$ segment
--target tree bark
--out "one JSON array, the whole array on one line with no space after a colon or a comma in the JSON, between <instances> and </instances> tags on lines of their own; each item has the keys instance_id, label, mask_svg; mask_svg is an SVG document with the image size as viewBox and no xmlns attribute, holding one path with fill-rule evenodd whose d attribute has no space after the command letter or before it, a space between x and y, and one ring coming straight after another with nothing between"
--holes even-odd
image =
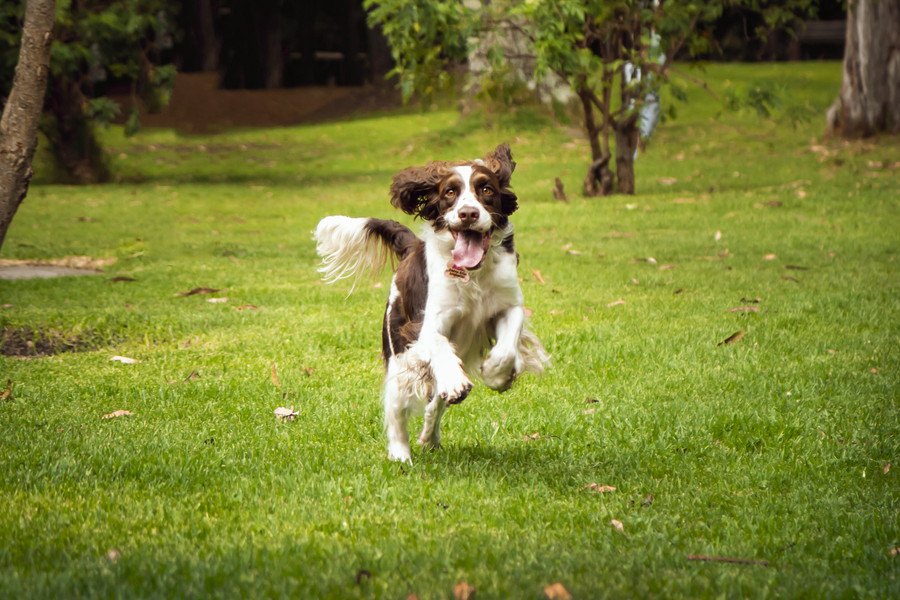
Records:
<instances>
[{"instance_id":1,"label":"tree bark","mask_svg":"<svg viewBox=\"0 0 900 600\"><path fill-rule=\"evenodd\" d=\"M617 191L624 194L635 194L635 181L634 164L635 152L637 148L638 137L637 118L630 117L615 127L616 152L616 169Z\"/></svg>"},{"instance_id":2,"label":"tree bark","mask_svg":"<svg viewBox=\"0 0 900 600\"><path fill-rule=\"evenodd\" d=\"M38 124L41 115L49 68L51 41L55 15L55 0L27 0L26 10L19 57L14 76L12 89L0 119L0 249L5 239L6 233L18 208L26 196L33 173L31 165L37 145Z\"/></svg>"},{"instance_id":3,"label":"tree bark","mask_svg":"<svg viewBox=\"0 0 900 600\"><path fill-rule=\"evenodd\" d=\"M828 110L827 121L829 132L852 138L872 135L881 132L900 133L900 26L900 0L856 0L849 3L841 90L838 97Z\"/></svg>"},{"instance_id":4,"label":"tree bark","mask_svg":"<svg viewBox=\"0 0 900 600\"><path fill-rule=\"evenodd\" d=\"M584 119L584 127L590 143L592 160L585 177L583 185L583 194L588 197L607 195L611 193L613 185L613 177L609 167L610 156L608 151L604 152L605 146L601 146L600 138L601 128L596 122L593 105L589 93L586 89L582 88L576 91L582 104Z\"/></svg>"}]
</instances>

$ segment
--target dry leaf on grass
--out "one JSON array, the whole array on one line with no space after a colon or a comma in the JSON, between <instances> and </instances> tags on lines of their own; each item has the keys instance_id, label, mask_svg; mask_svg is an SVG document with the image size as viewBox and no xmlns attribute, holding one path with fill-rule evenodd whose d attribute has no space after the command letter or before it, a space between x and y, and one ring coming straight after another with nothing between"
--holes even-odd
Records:
<instances>
[{"instance_id":1,"label":"dry leaf on grass","mask_svg":"<svg viewBox=\"0 0 900 600\"><path fill-rule=\"evenodd\" d=\"M205 294L212 294L221 291L220 289L211 288L205 287L197 287L185 292L180 292L176 294L176 296L183 297Z\"/></svg>"},{"instance_id":2,"label":"dry leaf on grass","mask_svg":"<svg viewBox=\"0 0 900 600\"><path fill-rule=\"evenodd\" d=\"M726 345L735 343L739 341L744 337L745 333L743 330L739 330L717 344L717 346Z\"/></svg>"},{"instance_id":3,"label":"dry leaf on grass","mask_svg":"<svg viewBox=\"0 0 900 600\"><path fill-rule=\"evenodd\" d=\"M279 389L281 388L281 384L280 379L277 372L277 366L275 362L272 362L270 372L270 378L274 386Z\"/></svg>"},{"instance_id":4,"label":"dry leaf on grass","mask_svg":"<svg viewBox=\"0 0 900 600\"><path fill-rule=\"evenodd\" d=\"M619 532L624 533L624 526L622 522L616 519L611 519L610 524Z\"/></svg>"},{"instance_id":5,"label":"dry leaf on grass","mask_svg":"<svg viewBox=\"0 0 900 600\"><path fill-rule=\"evenodd\" d=\"M471 600L475 597L476 591L474 586L465 581L461 581L453 586L453 594L454 600Z\"/></svg>"},{"instance_id":6,"label":"dry leaf on grass","mask_svg":"<svg viewBox=\"0 0 900 600\"><path fill-rule=\"evenodd\" d=\"M647 507L651 506L655 499L653 494L647 494L641 502L642 506Z\"/></svg>"},{"instance_id":7,"label":"dry leaf on grass","mask_svg":"<svg viewBox=\"0 0 900 600\"><path fill-rule=\"evenodd\" d=\"M617 487L608 485L603 485L596 483L591 483L585 486L585 488L597 493L601 494L616 491Z\"/></svg>"},{"instance_id":8,"label":"dry leaf on grass","mask_svg":"<svg viewBox=\"0 0 900 600\"><path fill-rule=\"evenodd\" d=\"M763 256L763 260L770 261L776 260L777 259L777 255L773 253L768 253Z\"/></svg>"},{"instance_id":9,"label":"dry leaf on grass","mask_svg":"<svg viewBox=\"0 0 900 600\"><path fill-rule=\"evenodd\" d=\"M900 555L900 547L894 547L890 549L889 553L891 557L895 557L899 555Z\"/></svg>"},{"instance_id":10,"label":"dry leaf on grass","mask_svg":"<svg viewBox=\"0 0 900 600\"><path fill-rule=\"evenodd\" d=\"M117 410L102 416L102 419L111 419L126 416L131 416L134 414L130 411L126 410Z\"/></svg>"},{"instance_id":11,"label":"dry leaf on grass","mask_svg":"<svg viewBox=\"0 0 900 600\"><path fill-rule=\"evenodd\" d=\"M541 436L539 432L535 432L533 433L524 435L524 440L527 441L534 441L539 440Z\"/></svg>"},{"instance_id":12,"label":"dry leaf on grass","mask_svg":"<svg viewBox=\"0 0 900 600\"><path fill-rule=\"evenodd\" d=\"M110 360L115 362L119 362L123 364L136 364L140 361L129 357L121 356L113 356Z\"/></svg>"},{"instance_id":13,"label":"dry leaf on grass","mask_svg":"<svg viewBox=\"0 0 900 600\"><path fill-rule=\"evenodd\" d=\"M561 582L556 582L544 587L544 595L549 600L572 600L572 595Z\"/></svg>"},{"instance_id":14,"label":"dry leaf on grass","mask_svg":"<svg viewBox=\"0 0 900 600\"><path fill-rule=\"evenodd\" d=\"M532 274L535 280L542 285L545 284L545 281L540 270L536 269L532 269Z\"/></svg>"},{"instance_id":15,"label":"dry leaf on grass","mask_svg":"<svg viewBox=\"0 0 900 600\"><path fill-rule=\"evenodd\" d=\"M622 299L618 299L612 302L611 302L606 305L609 309L610 308L617 306L624 305L627 303Z\"/></svg>"},{"instance_id":16,"label":"dry leaf on grass","mask_svg":"<svg viewBox=\"0 0 900 600\"><path fill-rule=\"evenodd\" d=\"M133 277L127 276L115 276L117 277L113 277L108 281L113 282L133 282L137 280Z\"/></svg>"},{"instance_id":17,"label":"dry leaf on grass","mask_svg":"<svg viewBox=\"0 0 900 600\"><path fill-rule=\"evenodd\" d=\"M213 297L215 298L211 298L207 299L207 302L212 303L218 304L219 303L227 303L229 299L226 297Z\"/></svg>"},{"instance_id":18,"label":"dry leaf on grass","mask_svg":"<svg viewBox=\"0 0 900 600\"><path fill-rule=\"evenodd\" d=\"M0 393L0 401L12 400L13 387L13 383L11 379L8 379L6 385L5 389Z\"/></svg>"},{"instance_id":19,"label":"dry leaf on grass","mask_svg":"<svg viewBox=\"0 0 900 600\"><path fill-rule=\"evenodd\" d=\"M883 467L883 474L887 475L889 472L891 468L891 463L886 463ZM0 397L1 400L3 398L1 397Z\"/></svg>"},{"instance_id":20,"label":"dry leaf on grass","mask_svg":"<svg viewBox=\"0 0 900 600\"><path fill-rule=\"evenodd\" d=\"M671 270L675 268L675 265L671 264L661 264L663 265L659 265L658 270L663 271Z\"/></svg>"},{"instance_id":21,"label":"dry leaf on grass","mask_svg":"<svg viewBox=\"0 0 900 600\"><path fill-rule=\"evenodd\" d=\"M291 421L300 413L295 411L293 405L289 408L283 407L279 407L274 410L274 413L276 417L282 420L286 420Z\"/></svg>"},{"instance_id":22,"label":"dry leaf on grass","mask_svg":"<svg viewBox=\"0 0 900 600\"><path fill-rule=\"evenodd\" d=\"M367 581L372 578L372 573L366 569L362 569L357 572L355 577L355 581L357 585L361 585L362 583Z\"/></svg>"},{"instance_id":23,"label":"dry leaf on grass","mask_svg":"<svg viewBox=\"0 0 900 600\"><path fill-rule=\"evenodd\" d=\"M742 313L751 312L756 313L760 310L758 306L740 306L729 309L728 308L728 312L735 313Z\"/></svg>"},{"instance_id":24,"label":"dry leaf on grass","mask_svg":"<svg viewBox=\"0 0 900 600\"><path fill-rule=\"evenodd\" d=\"M235 309L239 311L250 310L258 310L258 307L254 305L250 304L245 304L235 307Z\"/></svg>"},{"instance_id":25,"label":"dry leaf on grass","mask_svg":"<svg viewBox=\"0 0 900 600\"><path fill-rule=\"evenodd\" d=\"M714 240L717 242L721 240L722 236L722 234L720 230L717 230L714 235Z\"/></svg>"},{"instance_id":26,"label":"dry leaf on grass","mask_svg":"<svg viewBox=\"0 0 900 600\"><path fill-rule=\"evenodd\" d=\"M106 556L107 560L112 563L116 563L122 555L118 549L113 548L107 551Z\"/></svg>"},{"instance_id":27,"label":"dry leaf on grass","mask_svg":"<svg viewBox=\"0 0 900 600\"><path fill-rule=\"evenodd\" d=\"M678 182L677 178L671 177L662 177L657 180L661 185L665 185L668 186L676 184Z\"/></svg>"}]
</instances>

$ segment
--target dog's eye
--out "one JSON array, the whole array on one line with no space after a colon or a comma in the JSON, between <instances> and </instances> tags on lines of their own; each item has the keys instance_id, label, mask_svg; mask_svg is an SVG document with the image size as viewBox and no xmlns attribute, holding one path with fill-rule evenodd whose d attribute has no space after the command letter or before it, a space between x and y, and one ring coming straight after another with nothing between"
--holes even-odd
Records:
<instances>
[{"instance_id":1,"label":"dog's eye","mask_svg":"<svg viewBox=\"0 0 900 600\"><path fill-rule=\"evenodd\" d=\"M456 196L456 192L453 188L449 189L445 192L445 197L450 198L452 198Z\"/></svg>"},{"instance_id":2,"label":"dog's eye","mask_svg":"<svg viewBox=\"0 0 900 600\"><path fill-rule=\"evenodd\" d=\"M490 187L486 186L482 188L482 194L485 196L491 196L494 194L494 190Z\"/></svg>"}]
</instances>

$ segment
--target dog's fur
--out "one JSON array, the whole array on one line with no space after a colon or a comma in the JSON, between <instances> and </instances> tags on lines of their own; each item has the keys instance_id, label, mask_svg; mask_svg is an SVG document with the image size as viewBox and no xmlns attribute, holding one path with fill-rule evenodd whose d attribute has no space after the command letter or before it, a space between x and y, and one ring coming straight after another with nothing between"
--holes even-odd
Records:
<instances>
[{"instance_id":1,"label":"dog's fur","mask_svg":"<svg viewBox=\"0 0 900 600\"><path fill-rule=\"evenodd\" d=\"M391 256L398 258L384 317L382 336L386 375L383 394L389 458L410 462L407 421L411 411L424 409L424 424L418 443L435 448L440 446L439 422L447 405L462 402L473 386L468 375L477 374L492 390L505 391L522 371L541 373L550 359L536 336L528 329L517 272L518 260L509 216L517 209L517 198L508 185L515 166L508 145L501 145L482 159L463 162L434 162L425 166L408 168L395 175L391 188L391 204L428 222L421 239L405 226L395 221L337 216L324 217L316 228L317 250L323 261L320 271L327 282L379 272Z\"/></svg>"}]
</instances>

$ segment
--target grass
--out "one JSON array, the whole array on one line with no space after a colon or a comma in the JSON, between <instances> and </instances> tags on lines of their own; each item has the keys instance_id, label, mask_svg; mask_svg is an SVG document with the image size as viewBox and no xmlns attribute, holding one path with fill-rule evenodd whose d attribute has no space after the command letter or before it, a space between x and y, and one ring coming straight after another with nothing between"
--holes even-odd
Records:
<instances>
[{"instance_id":1,"label":"grass","mask_svg":"<svg viewBox=\"0 0 900 600\"><path fill-rule=\"evenodd\" d=\"M896 138L850 143L819 141L820 120L798 126L722 111L711 97L694 89L678 120L663 124L637 164L639 196L552 201L553 178L559 176L576 197L588 152L575 131L526 112L462 119L452 112L390 116L312 126L189 137L149 129L130 139L108 132L118 184L83 187L52 186L38 177L6 240L6 258L117 257L104 276L0 283L0 326L86 339L93 350L30 358L0 357L0 373L13 381L13 397L0 406L0 597L213 597L450 598L456 581L474 584L479 598L540 598L544 586L559 580L576 597L887 597L897 594L900 535L900 412L898 408L898 208L900 147ZM445 416L442 452L414 452L412 467L386 462L380 410L380 321L388 275L346 297L347 288L320 284L310 230L328 213L406 219L386 202L390 176L404 166L429 160L477 156L508 139L519 165L513 181L522 207L515 216L522 282L534 327L555 359L543 378L526 377L501 396L481 386ZM839 86L838 63L710 66L704 75L716 89L773 80L821 114ZM768 566L688 561L693 554L769 561ZM219 288L227 303L176 294L200 286ZM300 413L293 422L276 422L274 408L293 405ZM592 481L618 488L602 495L585 489ZM117 408L131 410L132 417L100 419ZM138 365L110 362L113 354L134 357ZM743 340L717 345L739 329ZM743 305L759 312L728 312Z\"/></svg>"}]
</instances>

